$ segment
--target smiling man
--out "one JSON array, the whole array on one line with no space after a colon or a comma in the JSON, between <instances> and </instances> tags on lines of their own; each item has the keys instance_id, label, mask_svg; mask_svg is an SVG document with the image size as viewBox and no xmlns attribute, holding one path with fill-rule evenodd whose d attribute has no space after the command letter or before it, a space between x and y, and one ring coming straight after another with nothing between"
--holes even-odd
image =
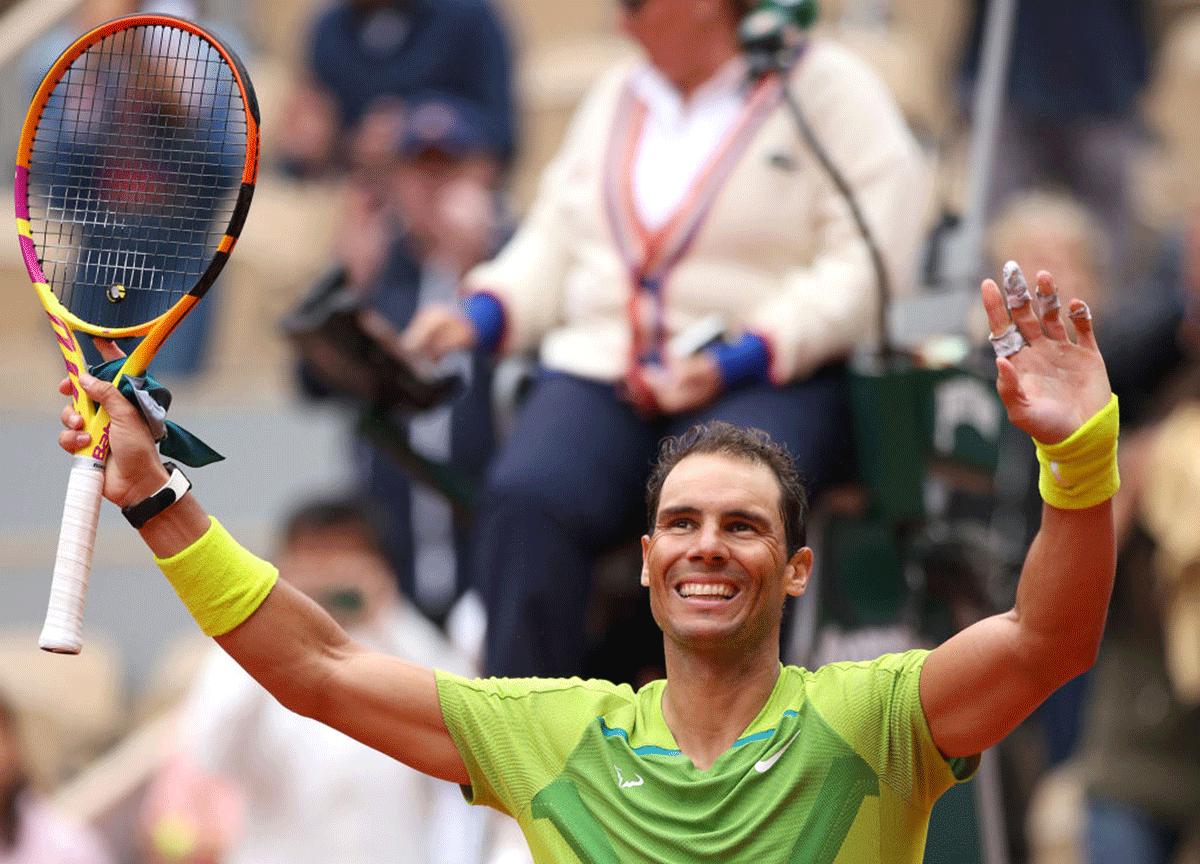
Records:
<instances>
[{"instance_id":1,"label":"smiling man","mask_svg":"<svg viewBox=\"0 0 1200 864\"><path fill-rule=\"evenodd\" d=\"M997 353L998 389L1013 422L1037 440L1044 508L1041 528L1027 555L1014 608L961 631L938 648L807 670L778 663L780 623L785 598L804 592L813 554L804 545L804 498L787 453L760 433L717 424L695 428L664 445L647 489L651 527L644 539L643 581L665 640L667 677L639 689L580 679L467 679L419 666L357 645L318 605L276 577L276 569L246 552L186 492L179 500L156 492L168 480L149 432L134 408L111 385L82 376L81 384L112 416L104 495L116 503L154 512L138 529L199 625L287 708L317 719L430 775L460 783L468 798L516 817L538 862L797 862L914 864L921 861L930 809L941 792L973 771L977 754L1001 739L1058 687L1094 662L1113 580L1115 551L1111 497L1116 492L1116 406L1084 303L1071 302L1069 334L1050 274L1039 273L1036 302L1014 263L1005 270L1005 292L989 279L982 289ZM79 417L68 406L59 443L71 453L87 442Z\"/></svg>"}]
</instances>

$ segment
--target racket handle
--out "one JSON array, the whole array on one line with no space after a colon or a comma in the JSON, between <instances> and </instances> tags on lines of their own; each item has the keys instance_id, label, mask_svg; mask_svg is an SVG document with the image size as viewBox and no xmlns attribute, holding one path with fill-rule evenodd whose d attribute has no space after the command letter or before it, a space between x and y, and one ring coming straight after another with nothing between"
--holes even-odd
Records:
<instances>
[{"instance_id":1,"label":"racket handle","mask_svg":"<svg viewBox=\"0 0 1200 864\"><path fill-rule=\"evenodd\" d=\"M50 652L78 655L82 646L83 614L98 522L104 479L104 467L89 456L76 456L70 472L45 623L39 639L39 647Z\"/></svg>"}]
</instances>

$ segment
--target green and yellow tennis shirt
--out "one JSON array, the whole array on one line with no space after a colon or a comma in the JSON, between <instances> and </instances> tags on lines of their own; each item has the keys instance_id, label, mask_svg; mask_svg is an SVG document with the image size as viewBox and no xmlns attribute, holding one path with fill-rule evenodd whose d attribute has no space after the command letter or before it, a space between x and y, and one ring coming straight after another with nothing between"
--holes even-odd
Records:
<instances>
[{"instance_id":1,"label":"green and yellow tennis shirt","mask_svg":"<svg viewBox=\"0 0 1200 864\"><path fill-rule=\"evenodd\" d=\"M931 807L943 790L972 773L978 760L945 760L934 745L920 703L917 686L926 651L911 651L864 663L834 663L813 671L785 666L767 703L739 740L706 771L697 770L676 744L660 710L665 681L652 682L638 691L600 681L524 679L469 680L438 672L438 685L444 718L469 772L468 800L493 807L517 818L538 864L602 864L724 862L831 864L920 863Z\"/></svg>"}]
</instances>

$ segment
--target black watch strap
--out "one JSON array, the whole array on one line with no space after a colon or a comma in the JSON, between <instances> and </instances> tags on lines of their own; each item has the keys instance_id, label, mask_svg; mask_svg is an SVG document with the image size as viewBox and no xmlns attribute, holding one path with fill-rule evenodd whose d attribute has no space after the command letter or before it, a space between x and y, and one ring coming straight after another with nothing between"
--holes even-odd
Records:
<instances>
[{"instance_id":1,"label":"black watch strap","mask_svg":"<svg viewBox=\"0 0 1200 864\"><path fill-rule=\"evenodd\" d=\"M151 519L161 513L181 498L191 487L191 483L174 462L163 462L163 467L169 472L170 476L166 484L154 493L137 503L122 508L121 512L133 527L140 529Z\"/></svg>"}]
</instances>

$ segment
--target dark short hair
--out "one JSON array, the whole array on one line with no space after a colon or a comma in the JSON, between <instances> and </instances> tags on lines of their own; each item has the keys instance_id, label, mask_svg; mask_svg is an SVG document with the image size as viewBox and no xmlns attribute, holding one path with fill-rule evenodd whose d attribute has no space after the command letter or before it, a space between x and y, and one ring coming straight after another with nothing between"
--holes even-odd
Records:
<instances>
[{"instance_id":1,"label":"dark short hair","mask_svg":"<svg viewBox=\"0 0 1200 864\"><path fill-rule=\"evenodd\" d=\"M767 433L759 429L739 427L725 422L715 421L694 426L679 436L665 438L662 442L647 484L646 497L649 531L653 533L662 489L667 476L686 457L695 454L717 454L768 467L774 473L780 492L780 510L784 525L788 557L806 544L807 497L801 479L787 450L771 440Z\"/></svg>"},{"instance_id":2,"label":"dark short hair","mask_svg":"<svg viewBox=\"0 0 1200 864\"><path fill-rule=\"evenodd\" d=\"M357 531L360 535L367 549L375 553L384 554L383 538L385 521L381 506L373 499L364 495L351 494L344 497L315 499L302 503L289 513L282 526L279 539L283 549L296 544L310 534L338 530Z\"/></svg>"}]
</instances>

